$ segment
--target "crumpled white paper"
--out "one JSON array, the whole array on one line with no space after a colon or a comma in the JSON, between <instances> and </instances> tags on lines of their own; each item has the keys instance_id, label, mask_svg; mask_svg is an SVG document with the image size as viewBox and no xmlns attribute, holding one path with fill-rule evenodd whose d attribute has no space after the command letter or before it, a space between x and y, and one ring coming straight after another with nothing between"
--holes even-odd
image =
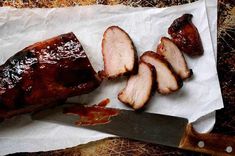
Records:
<instances>
[{"instance_id":1,"label":"crumpled white paper","mask_svg":"<svg viewBox=\"0 0 235 156\"><path fill-rule=\"evenodd\" d=\"M25 47L36 42L64 33L73 31L82 44L93 66L97 71L103 69L103 64L101 52L101 41L103 33L108 26L117 25L124 29L131 36L140 56L145 50L155 50L161 36L168 36L167 30L173 20L185 13L190 13L194 15L193 22L199 30L205 52L203 56L193 59L186 56L189 67L193 69L194 73L194 79L185 82L183 88L179 91L173 94L166 96L156 94L151 100L147 107L148 112L171 115L188 118L191 123L200 118L197 122L196 129L206 131L212 128L214 121L214 111L223 107L222 98L216 69L215 58L216 52L214 55L208 23L205 1L202 0L197 2L180 6L159 9L155 8L133 8L120 5L118 6L102 6L98 5L92 6L49 9L26 9L0 8L0 64L4 63L9 57ZM70 147L111 136L107 134L81 128L70 127L57 124L40 121L32 121L28 115L22 115L0 124L0 155L5 154L23 151L37 151L58 149ZM98 102L106 98L110 98L111 102L107 107L129 109L117 100L117 94L125 86L125 81L120 80L118 81L106 81L96 90L89 94L69 99L69 101L82 102L93 104ZM209 113L213 113L208 117L210 121L202 118Z\"/></svg>"}]
</instances>

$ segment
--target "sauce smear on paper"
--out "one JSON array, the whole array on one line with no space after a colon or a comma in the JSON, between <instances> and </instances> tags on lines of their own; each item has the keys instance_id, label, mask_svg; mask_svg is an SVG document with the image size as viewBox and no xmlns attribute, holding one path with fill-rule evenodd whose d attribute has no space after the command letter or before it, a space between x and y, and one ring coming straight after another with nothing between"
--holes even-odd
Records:
<instances>
[{"instance_id":1,"label":"sauce smear on paper","mask_svg":"<svg viewBox=\"0 0 235 156\"><path fill-rule=\"evenodd\" d=\"M80 118L74 123L79 126L84 126L101 124L105 124L110 122L111 120L110 118L119 114L119 110L110 108L105 108L110 101L108 98L99 103L99 104L91 106L73 106L64 108L63 113L68 114L78 115Z\"/></svg>"},{"instance_id":2,"label":"sauce smear on paper","mask_svg":"<svg viewBox=\"0 0 235 156\"><path fill-rule=\"evenodd\" d=\"M105 107L110 103L110 99L108 98L105 99L101 101L101 102L96 105L100 107Z\"/></svg>"}]
</instances>

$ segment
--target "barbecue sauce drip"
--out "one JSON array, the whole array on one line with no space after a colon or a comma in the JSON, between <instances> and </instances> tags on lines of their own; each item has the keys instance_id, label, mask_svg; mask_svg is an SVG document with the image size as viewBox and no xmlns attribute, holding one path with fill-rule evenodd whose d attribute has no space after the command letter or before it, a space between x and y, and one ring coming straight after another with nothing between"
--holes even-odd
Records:
<instances>
[{"instance_id":1,"label":"barbecue sauce drip","mask_svg":"<svg viewBox=\"0 0 235 156\"><path fill-rule=\"evenodd\" d=\"M116 116L119 114L119 110L110 108L105 108L110 101L109 99L102 100L99 104L91 106L76 106L68 107L64 108L63 113L68 114L77 115L80 117L78 121L75 122L76 125L81 126L96 125L101 124L105 124L110 122L111 121L111 117Z\"/></svg>"},{"instance_id":2,"label":"barbecue sauce drip","mask_svg":"<svg viewBox=\"0 0 235 156\"><path fill-rule=\"evenodd\" d=\"M96 105L97 106L101 107L105 107L110 103L110 99L108 98L101 101L101 102Z\"/></svg>"}]
</instances>

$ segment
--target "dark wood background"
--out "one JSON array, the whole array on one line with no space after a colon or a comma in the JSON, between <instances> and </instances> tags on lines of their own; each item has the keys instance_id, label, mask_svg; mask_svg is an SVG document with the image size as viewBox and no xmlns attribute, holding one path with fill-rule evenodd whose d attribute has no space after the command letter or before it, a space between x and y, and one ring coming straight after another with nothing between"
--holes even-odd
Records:
<instances>
[{"instance_id":1,"label":"dark wood background","mask_svg":"<svg viewBox=\"0 0 235 156\"><path fill-rule=\"evenodd\" d=\"M225 108L216 112L216 123L213 132L235 136L235 0L218 0L218 36L217 40L218 48L218 53L217 66L219 77ZM27 153L18 153L13 155L23 155L51 156L74 155L72 156L85 155L100 155L104 156L108 155L117 156L115 155L122 156L132 155L139 156L182 156L200 156L198 155L205 156L203 154L185 151L168 147L157 145L121 138L108 138L103 140L97 141L83 145L79 145L75 147L71 148L45 152ZM0 6L11 6L19 8L28 7L44 7L48 8L55 7L63 7L77 5L106 4L104 5L123 4L136 7L137 6L160 7L176 5L188 3L195 1L196 0L39 0L0 0Z\"/></svg>"}]
</instances>

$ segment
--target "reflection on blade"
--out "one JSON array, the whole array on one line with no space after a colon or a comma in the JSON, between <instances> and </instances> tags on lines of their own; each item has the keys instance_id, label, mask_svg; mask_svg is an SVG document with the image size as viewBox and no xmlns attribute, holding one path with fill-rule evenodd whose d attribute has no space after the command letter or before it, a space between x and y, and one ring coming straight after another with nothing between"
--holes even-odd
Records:
<instances>
[{"instance_id":1,"label":"reflection on blade","mask_svg":"<svg viewBox=\"0 0 235 156\"><path fill-rule=\"evenodd\" d=\"M122 110L110 108L106 108L98 107L100 112L103 108L104 111L111 110L117 110L119 113L113 116L110 116L109 121L104 123L90 124L83 124L78 120L82 119L76 113L75 106L72 110L72 113L66 112L67 114L63 113L63 107L57 107L59 108L44 111L36 113L37 114L32 115L32 119L47 121L55 123L59 123L72 126L76 126L117 135L122 137L154 143L165 145L169 146L178 147L181 139L184 133L186 127L188 123L187 119L182 118L163 115L149 113L143 112L136 112L128 110ZM89 115L94 113L88 111L88 109L84 109L83 115L85 114ZM95 107L78 107L77 108L93 108ZM94 120L101 118L94 117ZM79 123L79 126L75 124L75 123ZM102 115L102 112L97 113Z\"/></svg>"}]
</instances>

